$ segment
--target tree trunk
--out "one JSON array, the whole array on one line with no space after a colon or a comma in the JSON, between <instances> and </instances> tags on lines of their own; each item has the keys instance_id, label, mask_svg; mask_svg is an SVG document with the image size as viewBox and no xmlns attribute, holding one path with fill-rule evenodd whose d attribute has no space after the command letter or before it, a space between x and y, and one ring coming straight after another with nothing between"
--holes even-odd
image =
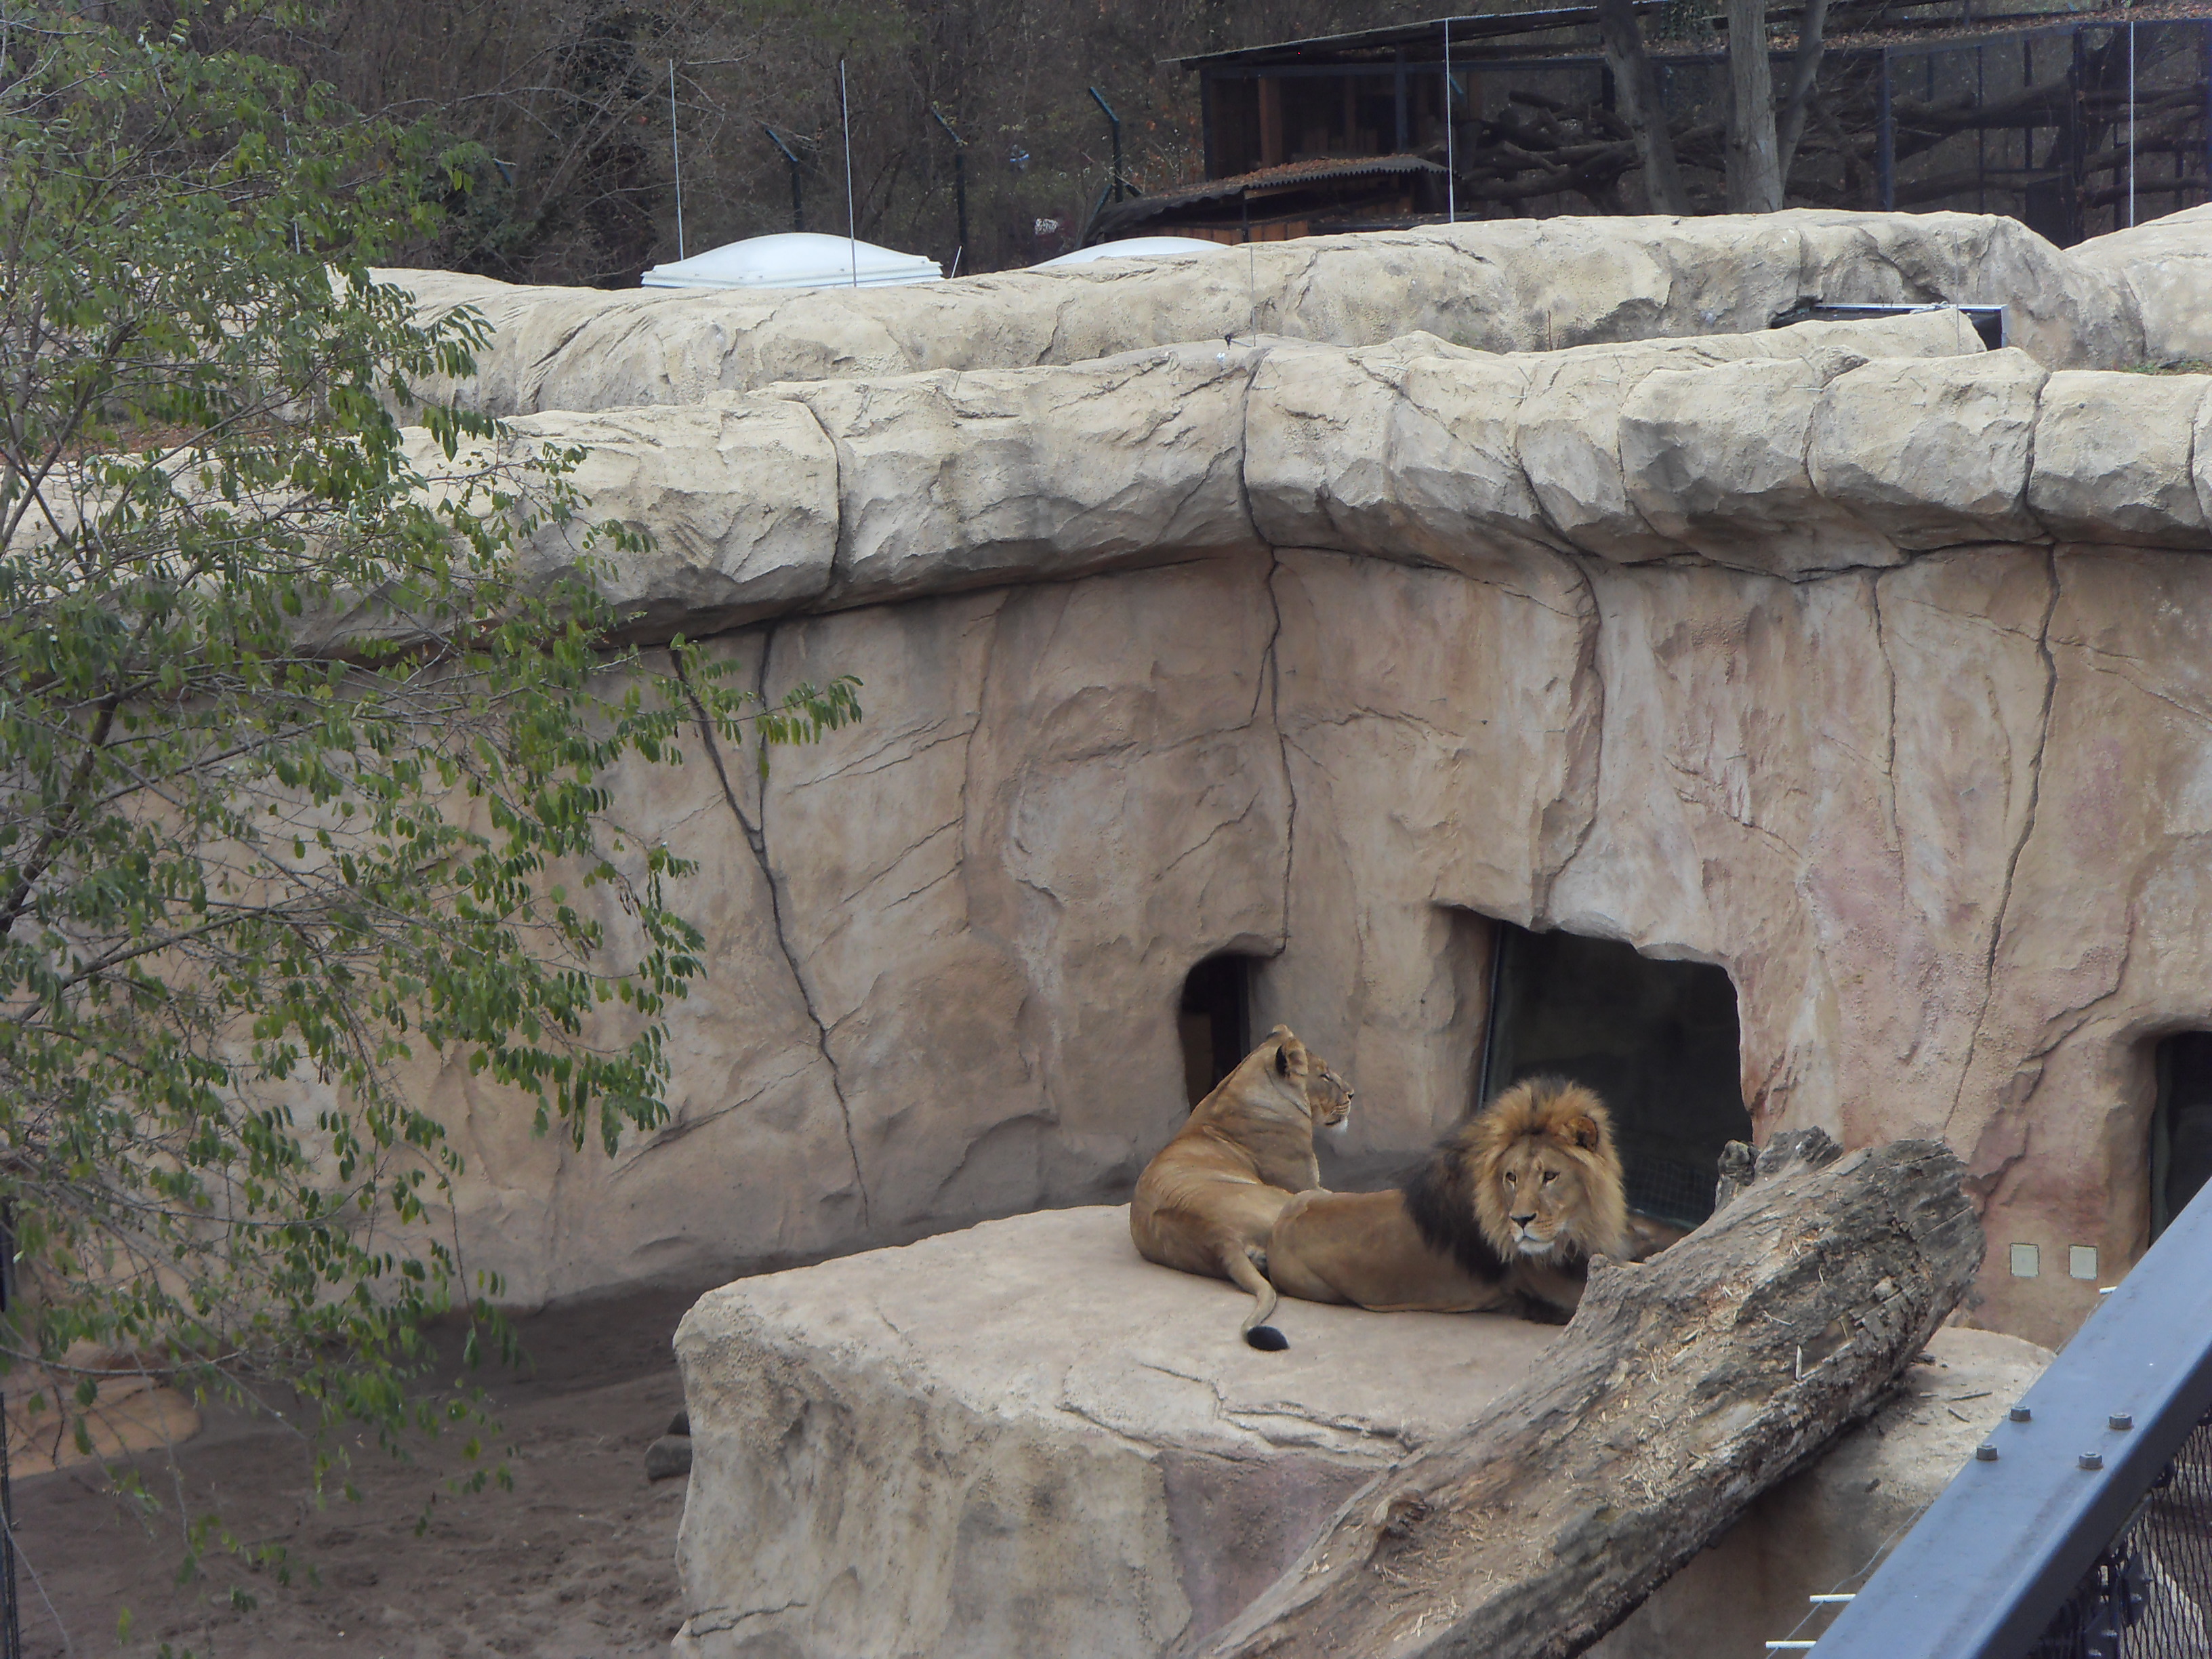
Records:
<instances>
[{"instance_id":1,"label":"tree trunk","mask_svg":"<svg viewBox=\"0 0 2212 1659\"><path fill-rule=\"evenodd\" d=\"M1731 212L1762 213L1780 210L1784 202L1766 28L1765 0L1728 0L1727 9L1730 93L1726 175L1727 204Z\"/></svg>"},{"instance_id":2,"label":"tree trunk","mask_svg":"<svg viewBox=\"0 0 2212 1659\"><path fill-rule=\"evenodd\" d=\"M1605 58L1613 77L1617 112L1634 136L1642 164L1646 199L1654 212L1683 215L1690 211L1654 66L1644 50L1632 0L1598 0L1597 13Z\"/></svg>"},{"instance_id":3,"label":"tree trunk","mask_svg":"<svg viewBox=\"0 0 2212 1659\"><path fill-rule=\"evenodd\" d=\"M1972 1281L1984 1248L1955 1155L1939 1143L1905 1140L1811 1169L1801 1159L1758 1178L1694 1234L1644 1266L1594 1267L1583 1304L1534 1376L1491 1405L1469 1427L1409 1458L1356 1493L1304 1558L1214 1639L1212 1658L1475 1656L1481 1659L1567 1659L1583 1651L1728 1525L1752 1499L1869 1411ZM1834 1156L1817 1142L1800 1154Z\"/></svg>"},{"instance_id":4,"label":"tree trunk","mask_svg":"<svg viewBox=\"0 0 2212 1659\"><path fill-rule=\"evenodd\" d=\"M1805 128L1823 48L1827 0L1808 0L1800 21L1799 42L1792 64L1791 79L1781 106L1778 140L1779 185L1785 199L1789 176Z\"/></svg>"}]
</instances>

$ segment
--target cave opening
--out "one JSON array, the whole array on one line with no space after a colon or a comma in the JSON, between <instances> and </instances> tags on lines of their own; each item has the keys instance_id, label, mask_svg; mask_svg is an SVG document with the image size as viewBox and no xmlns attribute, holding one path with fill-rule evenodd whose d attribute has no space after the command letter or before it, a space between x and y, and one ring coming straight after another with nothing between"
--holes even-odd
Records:
<instances>
[{"instance_id":1,"label":"cave opening","mask_svg":"<svg viewBox=\"0 0 2212 1659\"><path fill-rule=\"evenodd\" d=\"M2212 1176L2212 1031L2177 1032L2160 1040L2154 1048L2156 1103L2152 1115L2149 1152L2151 1237L2154 1240Z\"/></svg>"},{"instance_id":2,"label":"cave opening","mask_svg":"<svg viewBox=\"0 0 2212 1659\"><path fill-rule=\"evenodd\" d=\"M1729 1140L1750 1140L1753 1126L1741 1094L1739 1024L1735 990L1725 969L1715 965L1645 958L1627 944L1557 932L1536 933L1500 921L1492 958L1492 992L1478 1094L1483 1103L1518 1079L1543 1073L1561 1074L1595 1089L1610 1109L1623 1160L1631 1208L1672 1225L1693 1228L1712 1212L1718 1159Z\"/></svg>"},{"instance_id":3,"label":"cave opening","mask_svg":"<svg viewBox=\"0 0 2212 1659\"><path fill-rule=\"evenodd\" d=\"M1234 1069L1251 1047L1249 1024L1253 957L1223 953L1200 962L1186 976L1178 1004L1178 1027L1189 1104L1194 1106Z\"/></svg>"}]
</instances>

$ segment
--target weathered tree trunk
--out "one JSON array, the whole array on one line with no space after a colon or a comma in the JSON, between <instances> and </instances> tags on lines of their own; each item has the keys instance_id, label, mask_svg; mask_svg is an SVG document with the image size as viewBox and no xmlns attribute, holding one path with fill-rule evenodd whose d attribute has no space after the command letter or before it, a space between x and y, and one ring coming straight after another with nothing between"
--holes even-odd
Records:
<instances>
[{"instance_id":1,"label":"weathered tree trunk","mask_svg":"<svg viewBox=\"0 0 2212 1659\"><path fill-rule=\"evenodd\" d=\"M1613 76L1617 112L1633 134L1643 167L1644 189L1650 208L1654 212L1680 215L1689 213L1689 200L1680 175L1674 147L1655 70L1645 51L1632 0L1597 0L1597 15L1606 60Z\"/></svg>"},{"instance_id":2,"label":"weathered tree trunk","mask_svg":"<svg viewBox=\"0 0 2212 1659\"><path fill-rule=\"evenodd\" d=\"M1766 26L1766 0L1727 0L1730 92L1725 190L1730 211L1762 213L1780 210L1784 201Z\"/></svg>"},{"instance_id":3,"label":"weathered tree trunk","mask_svg":"<svg viewBox=\"0 0 2212 1659\"><path fill-rule=\"evenodd\" d=\"M1960 1186L1960 1160L1940 1143L1906 1140L1811 1169L1798 1162L1759 1176L1693 1235L1645 1266L1595 1268L1582 1306L1534 1376L1491 1406L1467 1429L1400 1464L1356 1494L1304 1558L1214 1640L1213 1659L1266 1656L1470 1656L1472 1659L1567 1659L1612 1628L1755 1498L1871 1407L1969 1285L1983 1256L1983 1233Z\"/></svg>"},{"instance_id":4,"label":"weathered tree trunk","mask_svg":"<svg viewBox=\"0 0 2212 1659\"><path fill-rule=\"evenodd\" d=\"M1827 0L1808 0L1799 23L1799 42L1793 62L1790 80L1781 105L1778 137L1779 185L1785 202L1788 182L1806 125L1823 50Z\"/></svg>"}]
</instances>

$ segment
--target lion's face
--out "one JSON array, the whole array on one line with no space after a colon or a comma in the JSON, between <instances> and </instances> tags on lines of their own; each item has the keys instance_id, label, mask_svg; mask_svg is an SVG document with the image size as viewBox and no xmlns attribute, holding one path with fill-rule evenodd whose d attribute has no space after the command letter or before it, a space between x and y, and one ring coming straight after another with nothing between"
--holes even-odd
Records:
<instances>
[{"instance_id":1,"label":"lion's face","mask_svg":"<svg viewBox=\"0 0 2212 1659\"><path fill-rule=\"evenodd\" d=\"M1525 1257L1548 1258L1560 1243L1583 1244L1576 1223L1591 1212L1586 1164L1547 1139L1527 1138L1515 1142L1499 1158L1493 1173L1500 1212L1507 1220L1515 1248Z\"/></svg>"},{"instance_id":2,"label":"lion's face","mask_svg":"<svg viewBox=\"0 0 2212 1659\"><path fill-rule=\"evenodd\" d=\"M1503 1093L1462 1133L1477 1221L1490 1248L1500 1256L1558 1262L1601 1253L1619 1261L1627 1253L1626 1218L1622 1170L1606 1108L1594 1091L1561 1078L1538 1077L1517 1082Z\"/></svg>"},{"instance_id":3,"label":"lion's face","mask_svg":"<svg viewBox=\"0 0 2212 1659\"><path fill-rule=\"evenodd\" d=\"M1304 1114L1316 1129L1339 1130L1346 1126L1355 1091L1321 1057L1308 1048L1285 1027L1278 1025L1269 1036L1278 1042L1269 1073L1273 1085L1285 1100Z\"/></svg>"},{"instance_id":4,"label":"lion's face","mask_svg":"<svg viewBox=\"0 0 2212 1659\"><path fill-rule=\"evenodd\" d=\"M1308 1110L1316 1129L1341 1132L1347 1126L1350 1106L1354 1092L1351 1086L1323 1060L1313 1056L1313 1068L1308 1077L1305 1094Z\"/></svg>"}]
</instances>

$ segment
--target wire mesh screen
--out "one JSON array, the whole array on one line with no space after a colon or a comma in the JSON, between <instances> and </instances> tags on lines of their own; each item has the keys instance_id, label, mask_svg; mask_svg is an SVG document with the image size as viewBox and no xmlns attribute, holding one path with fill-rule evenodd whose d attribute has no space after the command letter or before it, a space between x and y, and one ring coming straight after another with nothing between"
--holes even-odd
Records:
<instances>
[{"instance_id":1,"label":"wire mesh screen","mask_svg":"<svg viewBox=\"0 0 2212 1659\"><path fill-rule=\"evenodd\" d=\"M2002 213L2064 246L2212 200L2212 17L2127 21L2011 18L1982 29L1965 23L1942 35L1838 33L1822 56L1787 182L1790 206ZM1609 73L1599 56L1583 52L1475 61L1462 66L1457 155L1462 215L1633 210L1642 200L1636 161ZM1695 18L1671 36L1662 27L1654 40L1656 76L1686 193L1696 211L1725 208L1728 61ZM1778 40L1772 64L1778 87L1791 75L1794 42Z\"/></svg>"},{"instance_id":2,"label":"wire mesh screen","mask_svg":"<svg viewBox=\"0 0 2212 1659\"><path fill-rule=\"evenodd\" d=\"M1683 1228L1695 1228L1713 1213L1717 1170L1714 1165L1691 1163L1650 1150L1651 1143L1637 1141L1622 1136L1624 1184L1631 1210Z\"/></svg>"},{"instance_id":3,"label":"wire mesh screen","mask_svg":"<svg viewBox=\"0 0 2212 1659\"><path fill-rule=\"evenodd\" d=\"M2207 1413L2030 1652L2030 1659L2197 1659L2212 1651L2212 1413Z\"/></svg>"}]
</instances>

